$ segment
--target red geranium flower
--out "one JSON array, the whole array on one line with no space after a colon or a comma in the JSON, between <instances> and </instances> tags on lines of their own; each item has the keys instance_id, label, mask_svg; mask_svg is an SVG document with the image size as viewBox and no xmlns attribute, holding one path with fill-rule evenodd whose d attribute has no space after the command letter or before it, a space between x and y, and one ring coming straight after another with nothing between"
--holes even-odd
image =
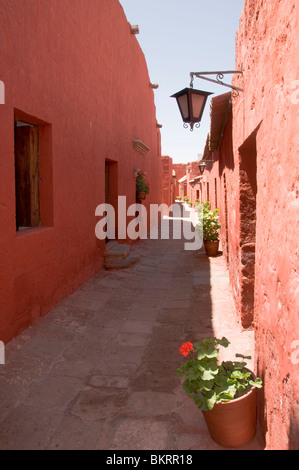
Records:
<instances>
[{"instance_id":1,"label":"red geranium flower","mask_svg":"<svg viewBox=\"0 0 299 470\"><path fill-rule=\"evenodd\" d=\"M193 344L190 342L186 342L180 347L179 352L185 357L187 357L190 352L194 350Z\"/></svg>"}]
</instances>

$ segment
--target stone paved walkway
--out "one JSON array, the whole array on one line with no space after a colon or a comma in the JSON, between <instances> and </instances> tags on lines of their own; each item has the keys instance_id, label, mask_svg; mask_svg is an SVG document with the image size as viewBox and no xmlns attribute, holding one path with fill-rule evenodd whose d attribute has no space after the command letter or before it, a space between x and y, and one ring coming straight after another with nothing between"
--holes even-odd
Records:
<instances>
[{"instance_id":1,"label":"stone paved walkway","mask_svg":"<svg viewBox=\"0 0 299 470\"><path fill-rule=\"evenodd\" d=\"M175 370L182 362L178 350L183 341L195 341L208 336L226 336L232 344L228 354L233 358L235 351L253 355L253 332L241 332L235 320L225 263L222 256L208 259L202 251L185 251L181 240L144 240L136 243L132 249L141 254L141 262L129 270L117 271L103 271L80 287L75 293L62 302L34 326L26 330L6 346L6 364L0 367L0 449L26 449L173 450L222 449L209 436L201 413L183 391ZM258 436L245 449L262 449L262 442Z\"/></svg>"}]
</instances>

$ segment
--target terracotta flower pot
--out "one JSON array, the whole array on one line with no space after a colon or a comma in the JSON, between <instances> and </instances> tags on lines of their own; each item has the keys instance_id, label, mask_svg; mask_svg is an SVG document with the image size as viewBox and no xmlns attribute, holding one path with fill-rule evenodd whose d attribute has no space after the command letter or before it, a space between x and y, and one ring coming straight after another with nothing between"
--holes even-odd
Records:
<instances>
[{"instance_id":1,"label":"terracotta flower pot","mask_svg":"<svg viewBox=\"0 0 299 470\"><path fill-rule=\"evenodd\" d=\"M142 200L146 198L146 193L141 191L137 191L136 196L137 200Z\"/></svg>"},{"instance_id":2,"label":"terracotta flower pot","mask_svg":"<svg viewBox=\"0 0 299 470\"><path fill-rule=\"evenodd\" d=\"M205 250L208 257L209 256L215 256L218 254L219 244L219 240L215 241L204 241Z\"/></svg>"},{"instance_id":3,"label":"terracotta flower pot","mask_svg":"<svg viewBox=\"0 0 299 470\"><path fill-rule=\"evenodd\" d=\"M252 388L249 393L241 397L230 402L220 403L216 403L214 407L211 411L204 411L202 412L209 430L210 435L215 442L224 447L233 448L241 447L252 441L256 433L256 388Z\"/></svg>"}]
</instances>

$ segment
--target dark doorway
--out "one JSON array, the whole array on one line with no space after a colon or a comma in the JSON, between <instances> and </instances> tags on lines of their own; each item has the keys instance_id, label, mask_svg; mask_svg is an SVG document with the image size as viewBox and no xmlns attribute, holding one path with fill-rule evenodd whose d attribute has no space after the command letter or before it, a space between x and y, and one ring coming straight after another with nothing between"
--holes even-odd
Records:
<instances>
[{"instance_id":1,"label":"dark doorway","mask_svg":"<svg viewBox=\"0 0 299 470\"><path fill-rule=\"evenodd\" d=\"M117 238L118 214L118 163L114 161L110 160L105 160L105 203L113 206L115 213L115 237ZM106 242L108 242L110 238L106 238Z\"/></svg>"},{"instance_id":2,"label":"dark doorway","mask_svg":"<svg viewBox=\"0 0 299 470\"><path fill-rule=\"evenodd\" d=\"M110 167L109 162L106 161L105 164L105 203L108 204L109 204L109 181L110 173L109 169Z\"/></svg>"}]
</instances>

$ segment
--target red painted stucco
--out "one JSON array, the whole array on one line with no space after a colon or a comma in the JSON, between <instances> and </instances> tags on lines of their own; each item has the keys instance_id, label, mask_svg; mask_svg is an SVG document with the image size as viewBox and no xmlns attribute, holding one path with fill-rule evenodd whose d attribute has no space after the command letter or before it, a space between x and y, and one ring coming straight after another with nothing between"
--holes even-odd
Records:
<instances>
[{"instance_id":1,"label":"red painted stucco","mask_svg":"<svg viewBox=\"0 0 299 470\"><path fill-rule=\"evenodd\" d=\"M176 178L173 172L173 163L172 159L168 156L163 156L161 161L162 165L161 178L161 202L169 206L175 202L175 198L176 194L175 192Z\"/></svg>"},{"instance_id":2,"label":"red painted stucco","mask_svg":"<svg viewBox=\"0 0 299 470\"><path fill-rule=\"evenodd\" d=\"M111 203L115 205L117 195L127 196L127 206L135 202L135 188L134 167L146 171L151 188L145 204L160 203L160 132L157 126L153 91L151 87L145 58L125 16L122 8L117 0L0 0L0 78L5 84L5 104L0 106L0 216L1 220L0 243L0 339L6 342L42 315L102 267L104 243L95 237L95 208L105 201L105 160L111 161L114 182L111 186ZM14 114L33 123L42 124L40 171L41 227L16 233L14 154ZM143 142L151 149L144 155L132 148L134 138Z\"/></svg>"},{"instance_id":3,"label":"red painted stucco","mask_svg":"<svg viewBox=\"0 0 299 470\"><path fill-rule=\"evenodd\" d=\"M278 1L246 0L236 41L236 67L244 69L243 78L237 82L245 89L234 103L233 139L236 166L242 171L243 150L252 154L252 139L256 141L256 177L257 185L256 208L256 235L254 321L256 344L257 372L263 377L264 383L263 393L260 397L259 411L268 449L299 449L299 365L295 359L292 343L299 340L298 228L299 194L298 177L298 91L299 63L298 22L299 6L296 0ZM237 218L237 227L240 222Z\"/></svg>"},{"instance_id":4,"label":"red painted stucco","mask_svg":"<svg viewBox=\"0 0 299 470\"><path fill-rule=\"evenodd\" d=\"M186 172L186 164L178 163L174 164L173 165L173 169L175 176L175 196L181 196L181 186L179 182L179 180L185 176Z\"/></svg>"},{"instance_id":5,"label":"red painted stucco","mask_svg":"<svg viewBox=\"0 0 299 470\"><path fill-rule=\"evenodd\" d=\"M227 260L236 312L243 328L254 328L256 341L256 373L264 379L263 391L259 395L259 416L268 449L299 449L299 387L299 368L295 347L299 338L298 269L298 145L297 129L298 115L298 88L294 88L298 76L297 3L291 1L278 3L246 0L236 41L236 70L243 69L243 75L234 79L234 83L245 90L237 98L233 98L233 115L227 121L222 140L217 152L210 152L209 157L216 162L205 171L206 184L210 184L210 201L215 205L213 185L216 180L219 186L220 219L222 226L220 233L221 247Z\"/></svg>"},{"instance_id":6,"label":"red painted stucco","mask_svg":"<svg viewBox=\"0 0 299 470\"><path fill-rule=\"evenodd\" d=\"M187 164L186 170L187 180L187 195L189 198L189 202L191 200L193 207L196 199L200 199L201 198L196 196L200 196L200 188L199 181L198 179L194 180L196 178L200 176L201 176L201 174L199 168L199 163L198 161L194 161Z\"/></svg>"},{"instance_id":7,"label":"red painted stucco","mask_svg":"<svg viewBox=\"0 0 299 470\"><path fill-rule=\"evenodd\" d=\"M234 77L234 84L244 89L237 97L232 97L232 112L223 114L223 131L217 148L208 148L205 158L214 162L207 162L201 187L201 200L211 200L211 207L220 207L220 247L227 261L236 314L241 327L255 330L255 346L256 372L263 380L264 385L258 396L258 414L267 450L299 449L299 356L298 225L299 199L298 128L299 84L298 3L292 0L273 2L269 0L246 0L236 40L236 70L243 70L243 74ZM216 130L220 114L219 107L211 108L211 132Z\"/></svg>"}]
</instances>

